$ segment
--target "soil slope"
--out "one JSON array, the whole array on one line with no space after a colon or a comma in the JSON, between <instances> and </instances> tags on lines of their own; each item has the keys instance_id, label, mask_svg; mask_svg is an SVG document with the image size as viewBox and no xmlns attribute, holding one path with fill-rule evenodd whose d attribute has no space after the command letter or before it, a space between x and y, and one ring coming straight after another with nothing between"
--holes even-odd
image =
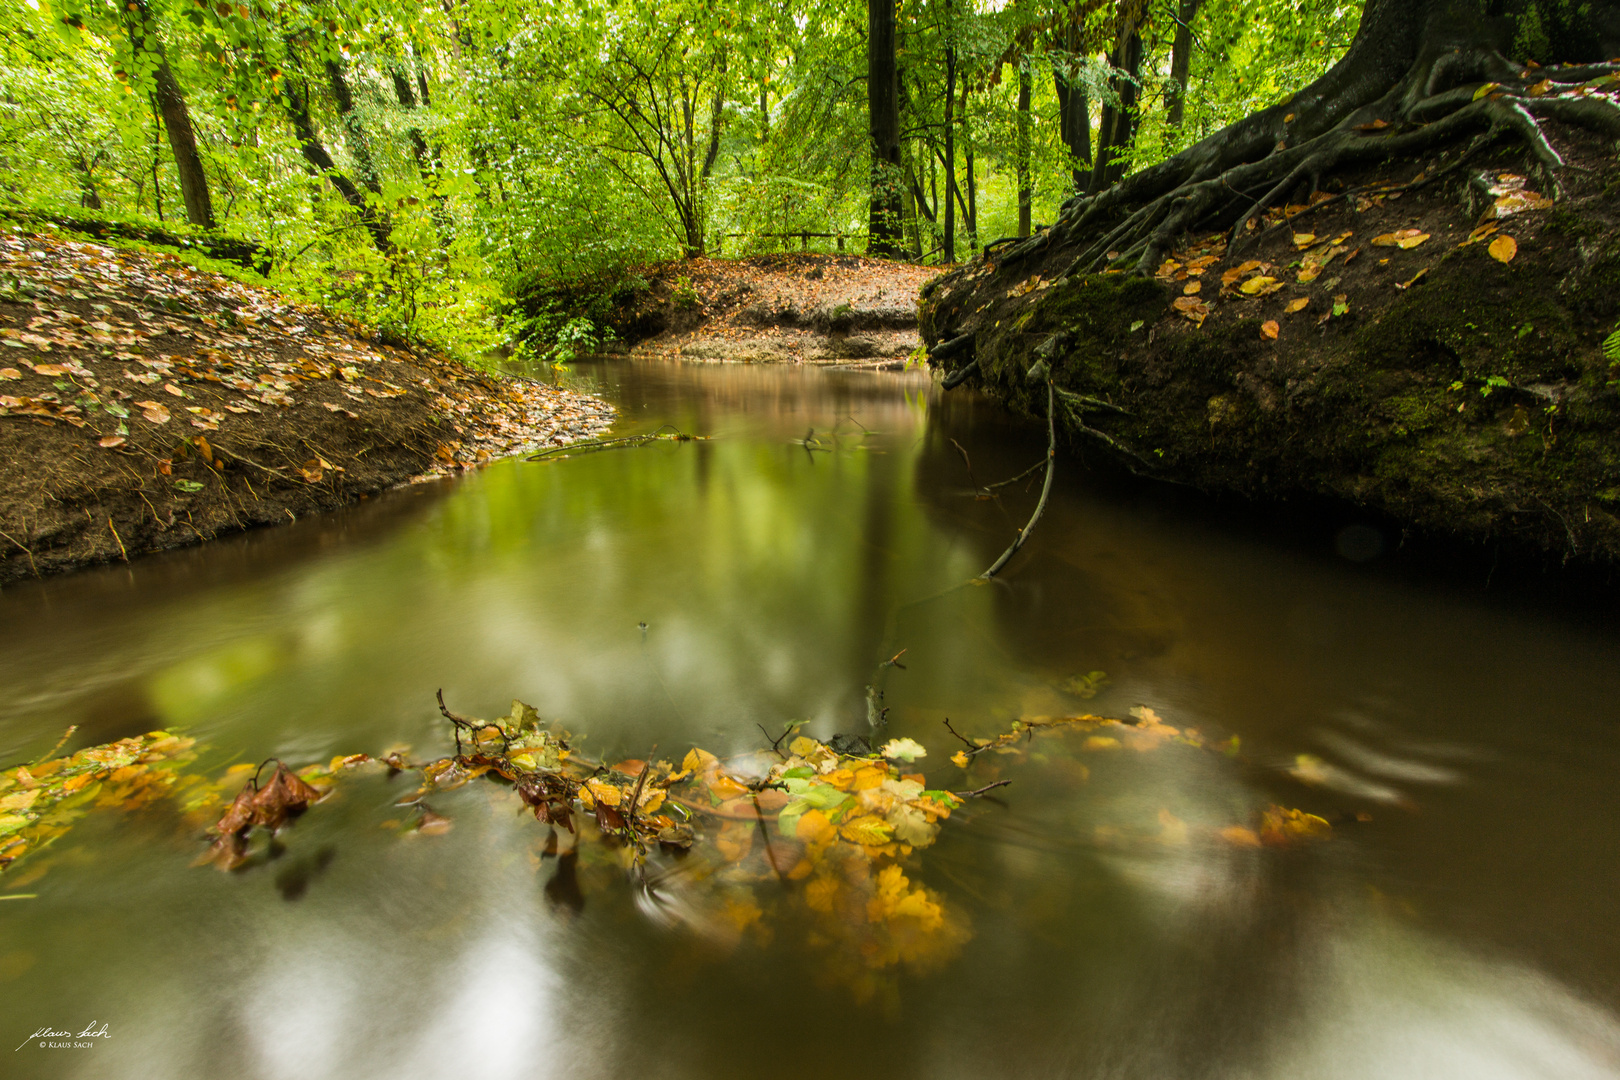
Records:
<instances>
[{"instance_id":1,"label":"soil slope","mask_svg":"<svg viewBox=\"0 0 1620 1080\"><path fill-rule=\"evenodd\" d=\"M729 260L700 258L662 264L641 271L648 287L632 294L613 314L612 322L631 355L716 361L899 365L918 348L916 297L919 289L938 269L849 255L794 253Z\"/></svg>"},{"instance_id":2,"label":"soil slope","mask_svg":"<svg viewBox=\"0 0 1620 1080\"><path fill-rule=\"evenodd\" d=\"M991 258L938 279L923 290L922 327L938 365L1043 418L1052 378L1060 426L1073 446L1146 476L1255 497L1328 497L1383 515L1408 528L1611 565L1620 558L1620 376L1602 350L1620 318L1620 179L1611 145L1583 131L1548 125L1567 166L1548 177L1507 141L1455 168L1456 156L1401 162L1333 179L1313 198L1279 210L1229 248L1226 234L1187 235L1154 276L1075 272L1076 251L1057 243L1015 262Z\"/></svg>"},{"instance_id":3,"label":"soil slope","mask_svg":"<svg viewBox=\"0 0 1620 1080\"><path fill-rule=\"evenodd\" d=\"M466 469L504 455L594 436L608 426L612 409L595 399L529 381L488 376L432 354L380 346L315 310L166 256L11 228L0 230L0 461L0 583L192 543L229 531L287 521L417 479Z\"/></svg>"}]
</instances>

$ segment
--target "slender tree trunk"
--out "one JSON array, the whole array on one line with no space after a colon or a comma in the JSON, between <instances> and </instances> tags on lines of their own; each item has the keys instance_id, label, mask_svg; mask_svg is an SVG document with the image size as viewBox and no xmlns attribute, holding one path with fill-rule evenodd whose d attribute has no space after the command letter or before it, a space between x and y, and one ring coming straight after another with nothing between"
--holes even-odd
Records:
<instances>
[{"instance_id":1,"label":"slender tree trunk","mask_svg":"<svg viewBox=\"0 0 1620 1080\"><path fill-rule=\"evenodd\" d=\"M388 222L367 200L365 196L347 176L339 170L320 139L309 110L307 87L302 78L288 73L283 79L283 101L298 141L301 153L313 170L325 177L344 200L360 217L379 251L388 254L394 250Z\"/></svg>"},{"instance_id":2,"label":"slender tree trunk","mask_svg":"<svg viewBox=\"0 0 1620 1080\"><path fill-rule=\"evenodd\" d=\"M1176 31L1173 39L1170 76L1173 84L1169 92L1170 98L1167 121L1172 127L1180 127L1183 122L1193 44L1191 25L1199 7L1199 0L1179 0Z\"/></svg>"},{"instance_id":3,"label":"slender tree trunk","mask_svg":"<svg viewBox=\"0 0 1620 1080\"><path fill-rule=\"evenodd\" d=\"M1139 94L1138 82L1144 51L1139 24L1132 22L1123 27L1118 49L1108 57L1117 72L1110 82L1120 105L1104 105L1099 125L1098 149L1089 187L1090 192L1095 194L1117 182L1124 174L1126 166L1122 152L1133 144L1136 130L1136 110Z\"/></svg>"},{"instance_id":4,"label":"slender tree trunk","mask_svg":"<svg viewBox=\"0 0 1620 1080\"><path fill-rule=\"evenodd\" d=\"M324 64L329 85L335 101L358 179L373 194L381 195L380 179L373 160L367 135L360 117L355 108L352 94L342 64L335 59L327 59Z\"/></svg>"},{"instance_id":5,"label":"slender tree trunk","mask_svg":"<svg viewBox=\"0 0 1620 1080\"><path fill-rule=\"evenodd\" d=\"M140 62L151 63L155 99L175 162L188 219L193 225L206 229L215 228L215 219L206 176L202 163L184 94L168 62L147 0L129 0L125 10L125 26L133 52Z\"/></svg>"},{"instance_id":6,"label":"slender tree trunk","mask_svg":"<svg viewBox=\"0 0 1620 1080\"><path fill-rule=\"evenodd\" d=\"M881 256L901 255L903 220L900 139L898 74L896 64L896 0L868 0L868 93L871 166L868 253Z\"/></svg>"},{"instance_id":7,"label":"slender tree trunk","mask_svg":"<svg viewBox=\"0 0 1620 1080\"><path fill-rule=\"evenodd\" d=\"M1031 154L1031 119L1030 114L1032 79L1027 61L1020 60L1017 105L1017 154L1016 165L1018 189L1018 236L1025 238L1030 237L1032 226Z\"/></svg>"},{"instance_id":8,"label":"slender tree trunk","mask_svg":"<svg viewBox=\"0 0 1620 1080\"><path fill-rule=\"evenodd\" d=\"M408 76L401 65L390 65L389 72L399 104L408 113L414 114L418 107L417 97ZM420 127L413 122L406 131L418 173L425 184L431 182L431 172L428 165L428 148Z\"/></svg>"},{"instance_id":9,"label":"slender tree trunk","mask_svg":"<svg viewBox=\"0 0 1620 1080\"><path fill-rule=\"evenodd\" d=\"M92 165L85 158L81 152L74 152L74 164L78 177L81 194L81 207L93 210L102 210L103 206L95 181Z\"/></svg>"},{"instance_id":10,"label":"slender tree trunk","mask_svg":"<svg viewBox=\"0 0 1620 1080\"><path fill-rule=\"evenodd\" d=\"M977 254L978 244L977 214L974 146L969 125L968 98L968 84L964 79L960 109L965 159L965 183L967 199L964 211L964 221L969 236L970 256Z\"/></svg>"},{"instance_id":11,"label":"slender tree trunk","mask_svg":"<svg viewBox=\"0 0 1620 1080\"><path fill-rule=\"evenodd\" d=\"M953 44L947 44L946 51L945 125L944 152L946 199L942 248L943 254L942 260L946 265L955 263L955 204L951 196L956 187L955 154L955 117L956 51Z\"/></svg>"},{"instance_id":12,"label":"slender tree trunk","mask_svg":"<svg viewBox=\"0 0 1620 1080\"><path fill-rule=\"evenodd\" d=\"M160 223L165 222L162 198L162 190L159 170L161 157L160 142L160 133L164 128L155 92L148 96L153 120L151 171L155 213Z\"/></svg>"}]
</instances>

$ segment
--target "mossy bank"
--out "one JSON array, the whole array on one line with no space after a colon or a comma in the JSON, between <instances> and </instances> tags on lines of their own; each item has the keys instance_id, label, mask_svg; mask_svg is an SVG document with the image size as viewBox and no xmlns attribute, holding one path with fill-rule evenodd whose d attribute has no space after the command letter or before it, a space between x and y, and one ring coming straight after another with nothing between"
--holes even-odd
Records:
<instances>
[{"instance_id":1,"label":"mossy bank","mask_svg":"<svg viewBox=\"0 0 1620 1080\"><path fill-rule=\"evenodd\" d=\"M1436 183L1409 183L1421 169L1436 174L1447 162L1393 163L1384 170L1339 178L1308 203L1309 193L1227 250L1228 237L1187 235L1154 279L1122 273L1071 274L1076 252L1056 243L1015 263L999 264L996 254L933 281L922 291L921 327L941 366L971 378L1016 407L1044 416L1050 375L1064 435L1075 450L1107 457L1142 475L1256 498L1325 497L1350 503L1417 530L1601 564L1620 562L1620 373L1602 348L1620 318L1620 177L1612 148L1581 132L1565 131L1558 143L1572 167L1558 171L1563 196L1550 200L1552 178L1529 172L1520 154L1484 155Z\"/></svg>"}]
</instances>

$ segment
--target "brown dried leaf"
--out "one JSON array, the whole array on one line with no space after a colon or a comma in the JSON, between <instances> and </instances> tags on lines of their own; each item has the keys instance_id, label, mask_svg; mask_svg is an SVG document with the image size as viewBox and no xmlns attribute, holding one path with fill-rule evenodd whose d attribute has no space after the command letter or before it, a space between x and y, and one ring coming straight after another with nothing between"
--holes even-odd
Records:
<instances>
[{"instance_id":1,"label":"brown dried leaf","mask_svg":"<svg viewBox=\"0 0 1620 1080\"><path fill-rule=\"evenodd\" d=\"M321 796L319 792L278 761L276 769L269 783L260 788L252 800L256 823L272 830L278 830L291 818L295 817Z\"/></svg>"}]
</instances>

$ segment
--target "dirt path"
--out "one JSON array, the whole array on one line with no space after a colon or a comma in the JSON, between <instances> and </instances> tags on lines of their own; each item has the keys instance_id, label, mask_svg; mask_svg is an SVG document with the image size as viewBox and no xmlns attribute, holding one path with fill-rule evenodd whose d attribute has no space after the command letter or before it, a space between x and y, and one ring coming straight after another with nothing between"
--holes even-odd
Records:
<instances>
[{"instance_id":1,"label":"dirt path","mask_svg":"<svg viewBox=\"0 0 1620 1080\"><path fill-rule=\"evenodd\" d=\"M850 255L782 254L735 260L698 259L662 264L643 273L649 285L614 314L623 349L636 356L735 362L771 362L900 366L919 347L916 301L922 285L939 272L938 268L896 263Z\"/></svg>"},{"instance_id":2,"label":"dirt path","mask_svg":"<svg viewBox=\"0 0 1620 1080\"><path fill-rule=\"evenodd\" d=\"M193 543L230 531L293 520L409 481L466 469L506 455L594 436L608 427L612 409L595 399L524 380L492 377L435 355L378 345L317 311L165 255L0 227L0 583Z\"/></svg>"}]
</instances>

